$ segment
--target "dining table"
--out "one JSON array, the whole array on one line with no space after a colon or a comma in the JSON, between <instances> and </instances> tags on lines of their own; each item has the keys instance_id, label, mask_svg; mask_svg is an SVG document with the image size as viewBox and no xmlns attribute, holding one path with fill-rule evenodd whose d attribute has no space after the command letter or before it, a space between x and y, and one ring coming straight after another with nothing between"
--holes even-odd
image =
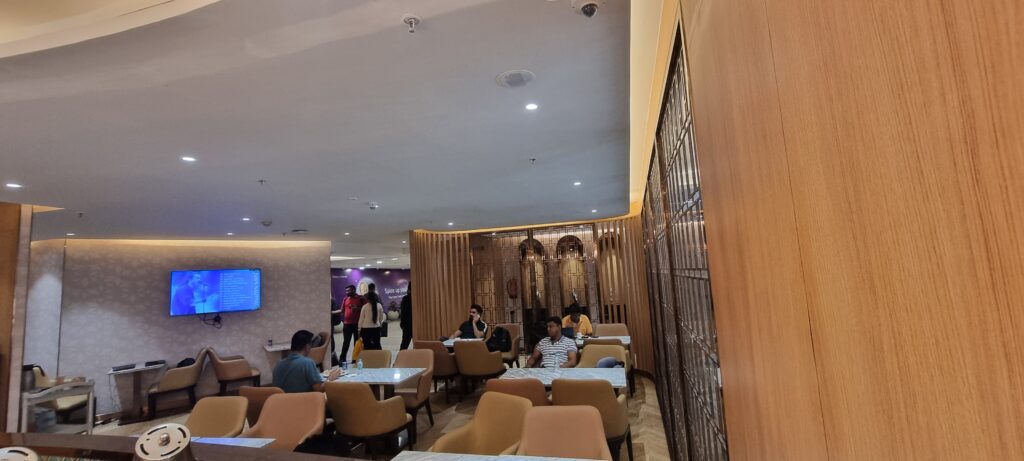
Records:
<instances>
[{"instance_id":1,"label":"dining table","mask_svg":"<svg viewBox=\"0 0 1024 461\"><path fill-rule=\"evenodd\" d=\"M417 379L427 370L424 368L364 368L360 369L353 369L343 370L341 375L332 382L351 382L364 383L374 387L378 387L383 388L383 399L387 399L394 395L396 388L408 384L412 387L412 382ZM330 371L325 371L322 375L327 378Z\"/></svg>"},{"instance_id":2,"label":"dining table","mask_svg":"<svg viewBox=\"0 0 1024 461\"><path fill-rule=\"evenodd\" d=\"M549 389L555 379L598 380L604 380L609 382L613 388L618 389L626 388L628 384L625 369L621 368L509 368L498 379L515 379L532 378L540 380Z\"/></svg>"}]
</instances>

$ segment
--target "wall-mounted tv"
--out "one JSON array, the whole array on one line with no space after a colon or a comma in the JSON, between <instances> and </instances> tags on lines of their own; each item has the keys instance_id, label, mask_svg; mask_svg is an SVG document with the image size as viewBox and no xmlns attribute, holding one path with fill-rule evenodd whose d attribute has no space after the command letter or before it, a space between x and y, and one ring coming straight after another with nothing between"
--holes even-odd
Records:
<instances>
[{"instance_id":1,"label":"wall-mounted tv","mask_svg":"<svg viewBox=\"0 0 1024 461\"><path fill-rule=\"evenodd\" d=\"M224 269L222 270L180 270L171 272L170 301L170 316L176 316L220 313L258 310L261 305L261 269Z\"/></svg>"}]
</instances>

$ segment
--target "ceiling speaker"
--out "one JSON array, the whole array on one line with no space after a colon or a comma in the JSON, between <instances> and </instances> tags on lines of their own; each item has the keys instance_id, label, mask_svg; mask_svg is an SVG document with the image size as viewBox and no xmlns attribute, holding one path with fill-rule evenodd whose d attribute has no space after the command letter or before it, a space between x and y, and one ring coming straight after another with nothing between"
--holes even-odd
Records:
<instances>
[{"instance_id":1,"label":"ceiling speaker","mask_svg":"<svg viewBox=\"0 0 1024 461\"><path fill-rule=\"evenodd\" d=\"M535 74L528 70L510 70L499 74L496 78L497 85L507 88L518 88L524 86L535 78Z\"/></svg>"}]
</instances>

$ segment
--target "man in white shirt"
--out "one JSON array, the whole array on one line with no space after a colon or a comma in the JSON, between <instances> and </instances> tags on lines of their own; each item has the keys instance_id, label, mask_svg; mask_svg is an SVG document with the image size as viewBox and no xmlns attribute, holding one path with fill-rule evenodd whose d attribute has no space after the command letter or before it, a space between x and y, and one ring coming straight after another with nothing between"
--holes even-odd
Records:
<instances>
[{"instance_id":1,"label":"man in white shirt","mask_svg":"<svg viewBox=\"0 0 1024 461\"><path fill-rule=\"evenodd\" d=\"M546 368L571 368L577 364L577 347L574 339L562 336L562 319L554 316L547 319L546 324L548 335L537 344L528 362L526 367L535 367L540 360L540 366Z\"/></svg>"}]
</instances>

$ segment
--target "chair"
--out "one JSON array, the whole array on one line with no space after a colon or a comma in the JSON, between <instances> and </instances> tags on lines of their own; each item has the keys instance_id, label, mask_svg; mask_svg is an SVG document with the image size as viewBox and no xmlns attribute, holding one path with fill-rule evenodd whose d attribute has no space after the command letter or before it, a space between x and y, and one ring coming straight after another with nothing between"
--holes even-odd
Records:
<instances>
[{"instance_id":1,"label":"chair","mask_svg":"<svg viewBox=\"0 0 1024 461\"><path fill-rule=\"evenodd\" d=\"M502 361L511 368L514 363L516 367L521 367L519 360L521 352L520 342L522 327L520 324L499 324L488 330L491 331L499 327L506 329L510 333L511 345L510 351L502 353Z\"/></svg>"},{"instance_id":2,"label":"chair","mask_svg":"<svg viewBox=\"0 0 1024 461\"><path fill-rule=\"evenodd\" d=\"M312 436L322 432L325 418L325 411L324 394L320 392L307 392L303 393L287 393L272 395L265 401L261 415L256 425L239 435L244 438L274 438L274 442L264 448L282 451L292 451L299 445Z\"/></svg>"},{"instance_id":3,"label":"chair","mask_svg":"<svg viewBox=\"0 0 1024 461\"><path fill-rule=\"evenodd\" d=\"M526 378L522 379L493 379L487 381L485 389L488 392L495 392L519 396L530 400L534 406L547 406L551 404L544 385L540 380L533 378Z\"/></svg>"},{"instance_id":4,"label":"chair","mask_svg":"<svg viewBox=\"0 0 1024 461\"><path fill-rule=\"evenodd\" d=\"M246 398L248 404L246 418L250 427L256 425L265 402L270 396L284 393L283 389L276 387L257 387L243 386L239 388L239 396Z\"/></svg>"},{"instance_id":5,"label":"chair","mask_svg":"<svg viewBox=\"0 0 1024 461\"><path fill-rule=\"evenodd\" d=\"M45 403L42 405L54 410L61 418L65 423L69 420L73 412L88 405L88 395L78 395L58 398L54 401ZM36 387L41 388L45 388L52 387L56 385L55 381L49 378L40 366L34 365L32 369L35 379Z\"/></svg>"},{"instance_id":6,"label":"chair","mask_svg":"<svg viewBox=\"0 0 1024 461\"><path fill-rule=\"evenodd\" d=\"M201 437L227 438L236 436L241 433L245 426L248 401L243 397L207 397L198 401L184 424L189 430L192 436Z\"/></svg>"},{"instance_id":7,"label":"chair","mask_svg":"<svg viewBox=\"0 0 1024 461\"><path fill-rule=\"evenodd\" d=\"M606 442L601 415L593 406L561 406L533 407L527 412L520 442L514 454L525 456L550 457L580 459L589 459L611 461L612 457ZM568 424L572 424L572 440L567 442L564 430L551 430Z\"/></svg>"},{"instance_id":8,"label":"chair","mask_svg":"<svg viewBox=\"0 0 1024 461\"><path fill-rule=\"evenodd\" d=\"M406 413L404 400L397 396L378 402L366 383L340 382L329 382L324 385L327 398L327 404L334 418L335 431L341 436L357 441L365 442L368 452L372 444L368 441L380 439L389 440L404 429L409 429L409 446L415 443L415 429L412 416Z\"/></svg>"},{"instance_id":9,"label":"chair","mask_svg":"<svg viewBox=\"0 0 1024 461\"><path fill-rule=\"evenodd\" d=\"M220 385L220 389L218 395L223 395L227 392L227 388L230 383L242 381L247 381L251 382L253 386L260 387L260 372L258 369L251 367L247 360L240 356L220 357L213 348L209 348L209 356L212 364L218 381Z\"/></svg>"},{"instance_id":10,"label":"chair","mask_svg":"<svg viewBox=\"0 0 1024 461\"><path fill-rule=\"evenodd\" d=\"M586 340L577 368L594 368L599 360L605 357L614 357L618 362L623 362L629 385L631 396L635 391L635 377L630 354L618 339L604 339L605 343L597 343L598 340Z\"/></svg>"},{"instance_id":11,"label":"chair","mask_svg":"<svg viewBox=\"0 0 1024 461\"><path fill-rule=\"evenodd\" d=\"M601 416L608 447L613 456L617 460L621 451L622 442L626 440L629 460L633 461L632 435L628 419L626 395L617 395L609 382L602 380L577 380L555 379L552 383L552 401L556 406L588 405L592 406L598 410Z\"/></svg>"},{"instance_id":12,"label":"chair","mask_svg":"<svg viewBox=\"0 0 1024 461\"><path fill-rule=\"evenodd\" d=\"M500 351L489 352L484 341L456 341L454 344L455 358L464 383L467 379L472 381L489 379L501 375L506 369Z\"/></svg>"},{"instance_id":13,"label":"chair","mask_svg":"<svg viewBox=\"0 0 1024 461\"><path fill-rule=\"evenodd\" d=\"M415 429L415 421L420 408L426 407L429 421L432 428L434 421L430 404L430 388L433 377L433 352L428 350L407 349L399 351L394 364L394 368L423 368L427 369L419 378L415 386L395 389L395 393L403 398L406 410L413 417L413 426Z\"/></svg>"},{"instance_id":14,"label":"chair","mask_svg":"<svg viewBox=\"0 0 1024 461\"><path fill-rule=\"evenodd\" d=\"M601 323L594 325L594 336L598 337L609 336L630 336L627 325L622 323Z\"/></svg>"},{"instance_id":15,"label":"chair","mask_svg":"<svg viewBox=\"0 0 1024 461\"><path fill-rule=\"evenodd\" d=\"M525 416L532 407L531 402L524 398L496 392L485 392L480 399L472 420L467 424L440 437L429 450L433 452L484 455L498 455L515 447L524 428ZM545 429L562 435L562 442L565 443L563 430L568 421L563 421Z\"/></svg>"},{"instance_id":16,"label":"chair","mask_svg":"<svg viewBox=\"0 0 1024 461\"><path fill-rule=\"evenodd\" d=\"M199 351L193 364L187 366L167 369L157 382L150 386L147 393L148 407L148 419L153 420L157 412L157 404L159 399L173 393L184 391L188 394L190 407L194 407L196 403L195 389L204 368L209 349L205 347Z\"/></svg>"},{"instance_id":17,"label":"chair","mask_svg":"<svg viewBox=\"0 0 1024 461\"><path fill-rule=\"evenodd\" d=\"M323 363L326 357L327 352L330 347L332 339L332 335L326 332L322 332L317 335L323 338L323 343L319 346L311 348L307 356L309 358L313 360L319 370L323 371Z\"/></svg>"},{"instance_id":18,"label":"chair","mask_svg":"<svg viewBox=\"0 0 1024 461\"><path fill-rule=\"evenodd\" d=\"M363 361L363 368L391 368L391 360L392 354L390 350L364 350L359 354L359 359Z\"/></svg>"},{"instance_id":19,"label":"chair","mask_svg":"<svg viewBox=\"0 0 1024 461\"><path fill-rule=\"evenodd\" d=\"M414 349L424 349L432 351L434 355L433 364L433 369L434 391L437 392L437 380L442 379L445 384L445 395L446 403L448 403L450 394L450 380L454 380L459 374L457 363L453 354L449 353L441 341L428 341L414 340L413 345Z\"/></svg>"}]
</instances>

